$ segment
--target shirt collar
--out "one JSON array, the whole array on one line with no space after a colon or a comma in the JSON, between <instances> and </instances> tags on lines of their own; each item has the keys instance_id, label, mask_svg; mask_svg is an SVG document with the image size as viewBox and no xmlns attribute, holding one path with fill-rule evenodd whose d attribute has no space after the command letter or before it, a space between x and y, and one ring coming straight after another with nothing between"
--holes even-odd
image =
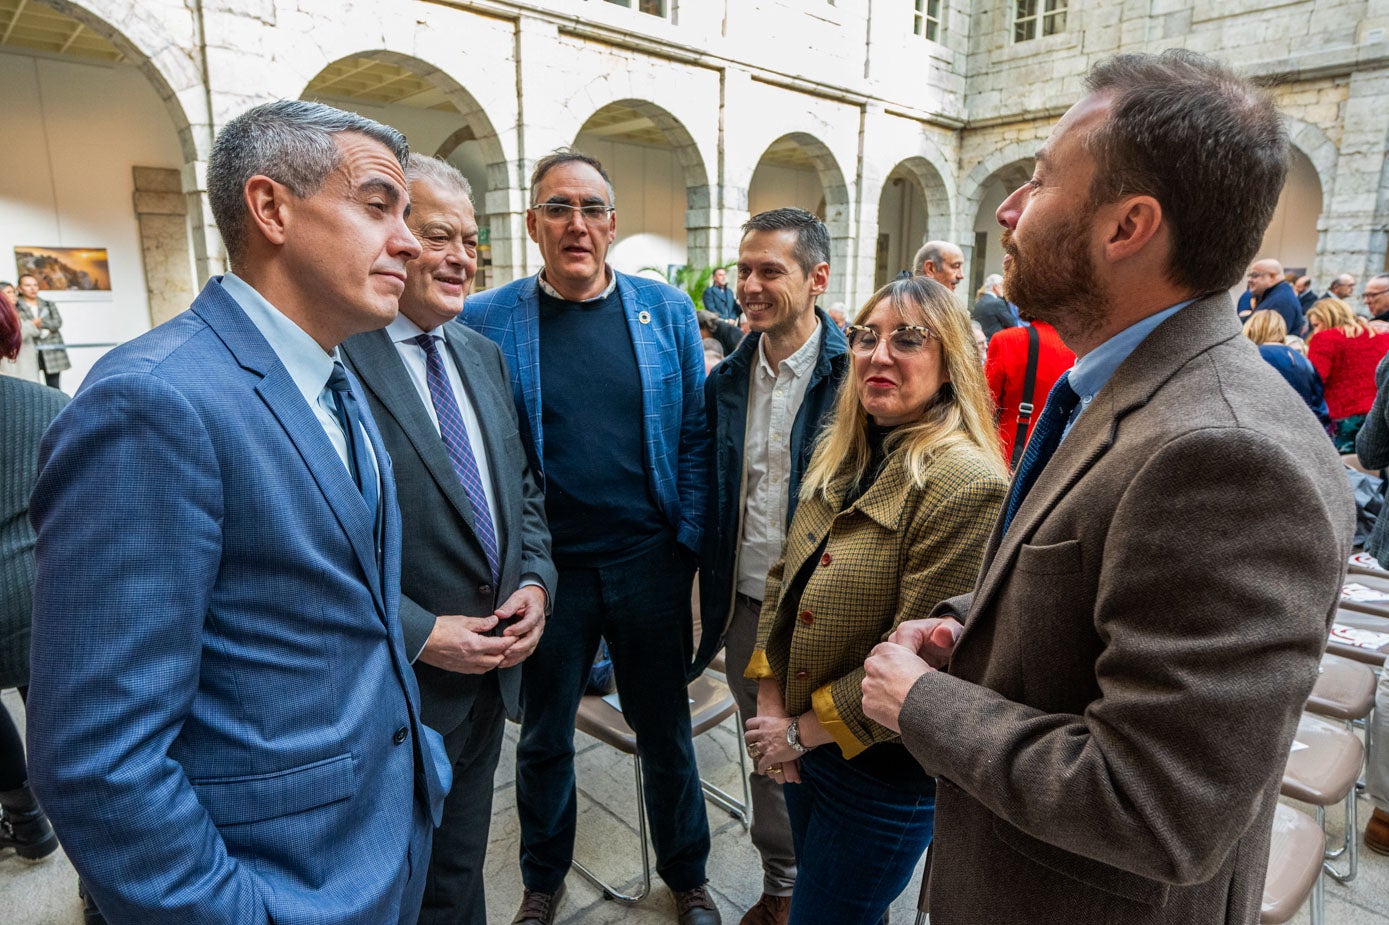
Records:
<instances>
[{"instance_id":1,"label":"shirt collar","mask_svg":"<svg viewBox=\"0 0 1389 925\"><path fill-rule=\"evenodd\" d=\"M1069 383L1085 405L1095 396L1122 363L1150 333L1164 321L1196 300L1189 299L1147 317L1122 330L1078 360L1069 375Z\"/></svg>"},{"instance_id":2,"label":"shirt collar","mask_svg":"<svg viewBox=\"0 0 1389 925\"><path fill-rule=\"evenodd\" d=\"M421 334L427 334L439 340L444 338L439 326L429 332L424 331L403 313L399 313L394 321L386 327L385 331L393 343L411 342Z\"/></svg>"},{"instance_id":3,"label":"shirt collar","mask_svg":"<svg viewBox=\"0 0 1389 925\"><path fill-rule=\"evenodd\" d=\"M822 332L821 321L816 317L813 331L804 344L789 357L781 362L780 367L786 369L796 378L804 376L811 368L818 354ZM765 375L775 378L778 373L772 369L766 355L766 339L764 335L758 339L758 367Z\"/></svg>"},{"instance_id":4,"label":"shirt collar","mask_svg":"<svg viewBox=\"0 0 1389 925\"><path fill-rule=\"evenodd\" d=\"M238 304L269 344L311 407L317 402L331 375L336 357L336 350L330 355L305 331L270 303L249 284L230 271L222 277L222 287Z\"/></svg>"},{"instance_id":5,"label":"shirt collar","mask_svg":"<svg viewBox=\"0 0 1389 925\"><path fill-rule=\"evenodd\" d=\"M608 298L616 287L617 281L616 275L611 268L605 265L605 272L608 278L608 282L605 288L599 295L583 300L578 300L578 305L597 301ZM543 267L537 275L538 283L541 289L552 298L563 301L575 301L567 299L551 286L546 279Z\"/></svg>"}]
</instances>

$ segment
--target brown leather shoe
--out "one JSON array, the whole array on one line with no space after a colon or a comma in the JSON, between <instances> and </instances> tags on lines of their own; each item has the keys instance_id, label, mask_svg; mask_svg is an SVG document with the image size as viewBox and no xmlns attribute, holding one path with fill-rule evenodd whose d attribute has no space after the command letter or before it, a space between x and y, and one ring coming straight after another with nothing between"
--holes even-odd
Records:
<instances>
[{"instance_id":1,"label":"brown leather shoe","mask_svg":"<svg viewBox=\"0 0 1389 925\"><path fill-rule=\"evenodd\" d=\"M722 925L720 915L707 890L707 885L702 885L690 890L677 892L673 891L679 925Z\"/></svg>"},{"instance_id":2,"label":"brown leather shoe","mask_svg":"<svg viewBox=\"0 0 1389 925\"><path fill-rule=\"evenodd\" d=\"M740 925L787 925L789 918L789 913L791 900L791 896L776 896L764 893L756 904L741 918Z\"/></svg>"},{"instance_id":3,"label":"brown leather shoe","mask_svg":"<svg viewBox=\"0 0 1389 925\"><path fill-rule=\"evenodd\" d=\"M1364 842L1366 847L1380 854L1389 855L1389 813L1379 809L1374 809L1370 818L1367 822L1364 835Z\"/></svg>"},{"instance_id":4,"label":"brown leather shoe","mask_svg":"<svg viewBox=\"0 0 1389 925\"><path fill-rule=\"evenodd\" d=\"M553 925L558 907L565 892L565 887L562 883L560 887L554 894L525 889L519 910L511 925Z\"/></svg>"}]
</instances>

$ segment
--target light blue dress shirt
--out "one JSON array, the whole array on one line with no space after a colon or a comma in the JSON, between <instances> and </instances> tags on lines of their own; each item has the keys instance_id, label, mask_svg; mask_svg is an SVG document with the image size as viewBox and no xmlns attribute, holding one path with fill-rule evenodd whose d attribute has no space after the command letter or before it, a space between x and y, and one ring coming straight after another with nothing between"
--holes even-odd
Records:
<instances>
[{"instance_id":1,"label":"light blue dress shirt","mask_svg":"<svg viewBox=\"0 0 1389 925\"><path fill-rule=\"evenodd\" d=\"M223 289L237 302L280 360L323 428L344 466L351 471L347 441L326 386L334 367L335 356L327 353L310 335L277 309L249 284L228 271L222 278ZM364 433L365 446L371 447ZM379 486L379 465L377 474Z\"/></svg>"},{"instance_id":2,"label":"light blue dress shirt","mask_svg":"<svg viewBox=\"0 0 1389 925\"><path fill-rule=\"evenodd\" d=\"M1147 336L1162 323L1196 300L1189 299L1141 320L1116 334L1079 359L1069 373L1069 384L1079 397L1079 402L1068 421L1062 437L1063 441L1079 418L1117 369Z\"/></svg>"}]
</instances>

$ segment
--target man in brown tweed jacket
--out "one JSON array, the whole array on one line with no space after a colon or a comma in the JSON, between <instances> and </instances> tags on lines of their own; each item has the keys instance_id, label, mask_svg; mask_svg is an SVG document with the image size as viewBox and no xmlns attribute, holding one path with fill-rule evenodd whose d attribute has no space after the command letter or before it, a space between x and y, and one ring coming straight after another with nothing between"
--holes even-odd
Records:
<instances>
[{"instance_id":1,"label":"man in brown tweed jacket","mask_svg":"<svg viewBox=\"0 0 1389 925\"><path fill-rule=\"evenodd\" d=\"M1256 923L1280 779L1301 708L1314 682L1350 544L1353 509L1337 457L1310 413L1296 402L1241 334L1228 293L1259 244L1285 176L1288 141L1278 113L1266 96L1206 58L1176 51L1111 59L1091 71L1088 95L1064 116L1038 155L1035 176L1003 203L1005 292L1024 312L1053 324L1080 359L1048 399L1076 404L1052 431L1061 443L1047 460L1038 423L1033 467L1024 458L973 593L942 603L931 620L909 622L873 651L863 686L865 713L895 730L925 769L940 779L928 894L933 925L981 923Z\"/></svg>"}]
</instances>

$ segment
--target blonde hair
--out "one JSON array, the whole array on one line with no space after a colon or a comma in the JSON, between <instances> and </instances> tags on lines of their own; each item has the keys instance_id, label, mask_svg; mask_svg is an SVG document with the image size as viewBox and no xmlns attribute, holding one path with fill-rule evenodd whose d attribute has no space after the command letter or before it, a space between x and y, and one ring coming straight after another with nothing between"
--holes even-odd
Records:
<instances>
[{"instance_id":1,"label":"blonde hair","mask_svg":"<svg viewBox=\"0 0 1389 925\"><path fill-rule=\"evenodd\" d=\"M1275 344L1283 344L1288 333L1286 323L1280 314L1272 310L1265 309L1254 312L1244 324L1242 333L1256 345Z\"/></svg>"},{"instance_id":2,"label":"blonde hair","mask_svg":"<svg viewBox=\"0 0 1389 925\"><path fill-rule=\"evenodd\" d=\"M941 451L960 446L972 447L1000 475L1007 477L994 423L994 406L978 357L968 315L962 312L948 289L930 278L916 277L890 282L872 295L855 316L853 324L862 324L878 305L886 300L905 323L929 326L940 346L941 364L949 378L928 402L921 419L894 429L885 446L887 453L904 452L907 475L917 487L925 484L930 463ZM872 456L867 433L868 417L854 384L858 364L854 364L854 372L841 384L833 413L819 439L802 483L801 498L809 498L818 492L828 499L830 485L843 479L856 480L865 477Z\"/></svg>"},{"instance_id":3,"label":"blonde hair","mask_svg":"<svg viewBox=\"0 0 1389 925\"><path fill-rule=\"evenodd\" d=\"M1376 336L1363 319L1359 318L1349 304L1339 298L1323 298L1312 305L1307 312L1308 323L1314 323L1321 331L1337 327L1348 337L1355 337L1361 334Z\"/></svg>"}]
</instances>

